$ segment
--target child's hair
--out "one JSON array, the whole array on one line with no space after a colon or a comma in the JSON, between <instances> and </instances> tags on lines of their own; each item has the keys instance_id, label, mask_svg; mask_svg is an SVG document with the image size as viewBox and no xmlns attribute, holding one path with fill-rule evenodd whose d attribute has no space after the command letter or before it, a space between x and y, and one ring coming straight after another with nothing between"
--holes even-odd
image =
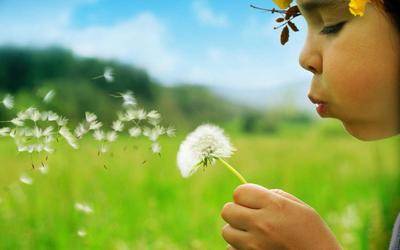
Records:
<instances>
[{"instance_id":1,"label":"child's hair","mask_svg":"<svg viewBox=\"0 0 400 250\"><path fill-rule=\"evenodd\" d=\"M292 31L296 32L299 30L292 20L301 15L300 11L297 5L292 6L286 9L279 10L274 8L272 9L268 9L257 7L251 4L251 7L261 10L273 13L277 13L282 15L282 17L276 19L276 21L280 25L273 29L283 28L281 32L281 44L284 45L288 41L289 37L289 26ZM399 32L400 32L400 0L369 0L375 3L378 7L382 11L391 19ZM294 0L289 0L289 4Z\"/></svg>"},{"instance_id":2,"label":"child's hair","mask_svg":"<svg viewBox=\"0 0 400 250\"><path fill-rule=\"evenodd\" d=\"M399 31L400 31L400 0L384 0L384 7L385 11L389 14L395 23Z\"/></svg>"}]
</instances>

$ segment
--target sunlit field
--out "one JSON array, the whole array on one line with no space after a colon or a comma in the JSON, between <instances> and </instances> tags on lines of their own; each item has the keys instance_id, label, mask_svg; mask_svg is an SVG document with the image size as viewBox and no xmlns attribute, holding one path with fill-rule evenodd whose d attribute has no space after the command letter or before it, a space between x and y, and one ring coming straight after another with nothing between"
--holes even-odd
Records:
<instances>
[{"instance_id":1,"label":"sunlit field","mask_svg":"<svg viewBox=\"0 0 400 250\"><path fill-rule=\"evenodd\" d=\"M220 230L224 223L220 216L221 207L232 198L232 192L239 183L236 178L219 165L200 172L185 180L181 177L176 166L176 152L184 135L178 132L177 138L160 140L163 147L161 156L152 154L147 141L122 138L114 143L109 154L98 157L95 143L90 139L84 140L79 150L72 149L66 145L62 145L48 159L49 172L43 175L38 169L45 159L17 153L12 140L0 139L0 233L0 249L226 249L226 244L220 235ZM295 195L316 209L327 222L346 249L387 249L393 223L399 208L400 175L398 167L398 138L371 143L361 142L341 133L330 133L323 129L311 128L305 131L293 128L274 135L232 135L232 142L238 150L229 161L251 182L270 188L280 188ZM74 208L77 202L87 203L94 212L86 214ZM30 176L34 182L30 185L20 181L21 173Z\"/></svg>"}]
</instances>

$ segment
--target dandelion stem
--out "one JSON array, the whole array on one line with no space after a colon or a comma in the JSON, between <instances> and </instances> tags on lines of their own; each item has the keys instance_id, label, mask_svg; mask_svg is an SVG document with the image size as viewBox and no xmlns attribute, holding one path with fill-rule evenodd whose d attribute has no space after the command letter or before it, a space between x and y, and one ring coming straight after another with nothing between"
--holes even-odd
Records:
<instances>
[{"instance_id":1,"label":"dandelion stem","mask_svg":"<svg viewBox=\"0 0 400 250\"><path fill-rule=\"evenodd\" d=\"M221 158L217 157L216 159L220 161L226 168L239 178L240 181L244 184L248 183L247 182L241 174L234 168L228 163Z\"/></svg>"}]
</instances>

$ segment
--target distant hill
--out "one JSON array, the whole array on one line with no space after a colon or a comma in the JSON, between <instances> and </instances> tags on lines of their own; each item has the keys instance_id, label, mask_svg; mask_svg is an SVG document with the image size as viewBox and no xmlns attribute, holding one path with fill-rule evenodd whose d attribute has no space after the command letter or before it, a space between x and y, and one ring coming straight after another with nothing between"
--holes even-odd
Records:
<instances>
[{"instance_id":1,"label":"distant hill","mask_svg":"<svg viewBox=\"0 0 400 250\"><path fill-rule=\"evenodd\" d=\"M65 114L74 121L81 120L85 111L91 111L100 114L105 123L115 119L116 112L120 107L120 100L109 95L128 90L132 90L140 103L146 108L159 110L163 114L165 122L173 124L180 128L192 128L203 122L212 122L220 124L228 123L240 116L245 108L219 97L204 87L191 85L187 83L183 83L170 87L164 86L150 77L145 70L115 61L108 61L95 58L88 58L78 57L68 50L56 47L40 49L36 48L2 47L0 51L0 94L10 93L16 96L16 105L20 108L33 105L37 107L45 106L41 101L42 94L51 89L56 90L56 98L44 108ZM93 80L94 76L101 75L106 67L111 67L115 74L115 81L110 83L102 79ZM0 109L0 116L12 115L5 113L4 109Z\"/></svg>"}]
</instances>

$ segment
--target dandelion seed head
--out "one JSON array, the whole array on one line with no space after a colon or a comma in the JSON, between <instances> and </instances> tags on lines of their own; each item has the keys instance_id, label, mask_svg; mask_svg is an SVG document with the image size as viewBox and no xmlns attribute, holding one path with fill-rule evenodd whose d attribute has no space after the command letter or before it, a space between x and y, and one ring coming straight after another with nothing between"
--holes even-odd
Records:
<instances>
[{"instance_id":1,"label":"dandelion seed head","mask_svg":"<svg viewBox=\"0 0 400 250\"><path fill-rule=\"evenodd\" d=\"M177 161L178 167L183 177L187 177L194 173L198 168L199 164L204 167L206 167L213 164L216 158L227 158L231 156L235 150L230 141L222 129L214 125L209 124L205 124L200 126L187 136L180 146L177 157Z\"/></svg>"},{"instance_id":2,"label":"dandelion seed head","mask_svg":"<svg viewBox=\"0 0 400 250\"><path fill-rule=\"evenodd\" d=\"M4 106L8 109L12 109L14 106L14 100L13 96L12 96L9 94L8 94L3 98L2 102Z\"/></svg>"},{"instance_id":3,"label":"dandelion seed head","mask_svg":"<svg viewBox=\"0 0 400 250\"><path fill-rule=\"evenodd\" d=\"M20 181L23 183L27 185L32 185L33 183L33 179L31 178L27 175L24 174L20 176Z\"/></svg>"}]
</instances>

